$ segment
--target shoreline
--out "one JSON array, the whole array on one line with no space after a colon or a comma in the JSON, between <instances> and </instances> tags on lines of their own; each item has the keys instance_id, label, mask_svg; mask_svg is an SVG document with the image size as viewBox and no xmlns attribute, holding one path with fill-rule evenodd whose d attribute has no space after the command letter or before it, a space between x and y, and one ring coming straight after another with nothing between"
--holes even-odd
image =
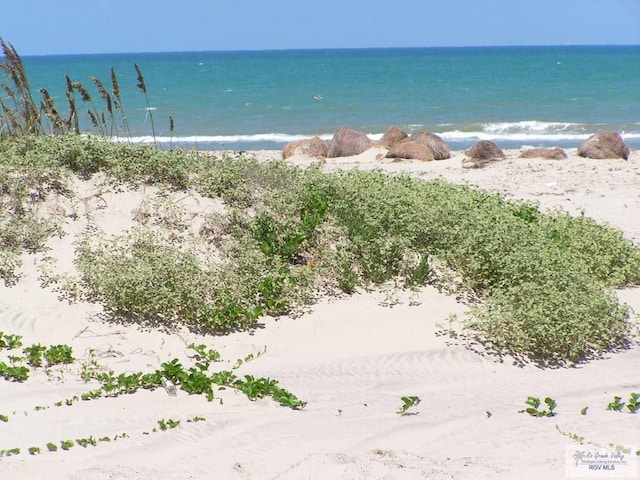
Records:
<instances>
[{"instance_id":1,"label":"shoreline","mask_svg":"<svg viewBox=\"0 0 640 480\"><path fill-rule=\"evenodd\" d=\"M25 277L13 288L0 286L0 331L24 336L25 344L71 344L80 362L90 362L92 350L100 364L121 372L150 371L174 357L189 366L195 360L187 345L202 343L219 351L223 360L215 369L232 369L236 360L254 356L234 370L238 374L271 377L309 404L301 412L284 408L267 399L252 401L232 390L216 391L214 402L181 391L173 398L162 389L56 407L54 403L92 389L78 378L79 365L47 373L41 368L24 384L0 381L0 413L9 416L9 422L0 422L1 449L21 446L21 455L0 458L0 467L6 480L50 477L56 480L119 478L183 480L191 478L265 479L352 479L479 478L562 478L565 474L565 447L580 446L555 428L586 438L584 442L626 444L637 442L640 416L605 410L613 396L640 392L637 374L640 345L571 368L541 369L531 364L519 367L473 351L463 339L441 335L450 315L464 316L467 305L428 286L414 294L396 292L399 302L389 307L387 291L358 292L352 296L325 298L300 317L264 318L258 329L221 336L201 335L180 328L174 333L104 321L99 306L90 303L66 304L50 289L41 287L36 266L32 259L24 264ZM358 156L327 159L321 165L327 171L355 168L410 174L426 180L440 179L499 192L507 198L538 201L542 210L560 207L576 215L580 212L621 229L627 238L640 243L640 173L640 151L633 150L628 161L580 159L571 148L565 160L518 159L519 150L505 150L507 158L479 169L462 168L463 151L455 151L448 161L396 161L378 158L383 149L373 148ZM132 211L155 192L153 188L101 192L100 199L91 197L99 188L95 182L76 182L97 222L108 232L117 232L130 225ZM83 448L29 455L27 448L68 439L123 435L128 437ZM535 418L519 413L527 396L552 397L558 401L558 415L553 418ZM67 235L55 241L55 255L70 265L74 255L73 238L79 227L71 225ZM619 299L640 313L640 287L618 290ZM423 401L406 416L396 415L403 395L418 395ZM199 213L213 207L196 194L185 197L186 206ZM161 418L181 420L179 428L151 432ZM282 157L280 150L247 151L260 160ZM320 162L308 157L292 157L286 161L303 166ZM198 416L207 420L187 422ZM587 405L589 415L579 413Z\"/></svg>"},{"instance_id":2,"label":"shoreline","mask_svg":"<svg viewBox=\"0 0 640 480\"><path fill-rule=\"evenodd\" d=\"M319 134L292 134L270 133L251 135L231 135L209 136L203 135L176 137L156 136L157 148L168 149L170 145L188 150L219 151L225 150L238 151L281 151L288 143L306 139L317 136L324 141L330 141L335 132ZM443 139L452 150L465 150L481 140L491 140L505 150L518 150L532 148L553 148L557 147L567 150L576 149L579 145L593 134L598 132L576 134L565 138L552 135L548 138L544 138L534 135L530 137L525 134L522 138L503 137L481 132L452 132L463 136L451 138L447 134L430 129L431 133L435 133ZM620 133L630 149L640 150L640 133L636 132L628 134ZM132 136L133 143L140 144L154 144L153 136L148 135ZM384 133L366 133L371 140L378 141ZM410 128L403 129L410 133L425 131L421 126L418 130ZM123 142L131 139L123 137Z\"/></svg>"}]
</instances>

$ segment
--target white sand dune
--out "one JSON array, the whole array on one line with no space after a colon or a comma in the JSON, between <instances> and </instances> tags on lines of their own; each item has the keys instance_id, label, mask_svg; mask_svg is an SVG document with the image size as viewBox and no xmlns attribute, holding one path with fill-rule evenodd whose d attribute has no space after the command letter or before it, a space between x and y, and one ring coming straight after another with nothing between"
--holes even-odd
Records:
<instances>
[{"instance_id":1,"label":"white sand dune","mask_svg":"<svg viewBox=\"0 0 640 480\"><path fill-rule=\"evenodd\" d=\"M185 330L169 333L103 321L98 305L62 303L52 291L41 288L33 262L28 257L23 280L14 288L0 287L0 331L23 335L25 343L70 344L79 358L75 365L46 374L41 368L24 384L0 381L0 413L9 416L9 422L0 423L0 449L21 447L21 455L0 458L0 479L210 479L424 479L565 478L565 447L575 443L557 430L574 433L594 443L640 444L640 416L604 410L613 396L640 392L640 346L573 368L542 369L532 365L521 366L483 354L464 339L439 334L451 313L463 317L467 306L429 287L414 294L400 293L395 306L384 305L388 297L382 292L361 292L349 297L325 299L299 318L265 319L255 331L219 336L200 336ZM359 157L327 161L326 168L381 168L497 190L509 197L539 201L543 208L559 207L611 223L636 242L640 241L640 155L635 151L629 161L587 160L573 156L563 161L521 160L511 151L508 159L480 170L461 169L461 154L443 162L380 162L374 149ZM230 369L237 358L265 352L236 370L237 375L258 375L277 379L281 385L309 403L302 411L289 410L267 399L251 402L242 394L229 390L217 392L214 401L180 392L172 398L162 389L56 407L54 403L91 390L77 375L92 349L98 362L119 372L152 371L171 358L191 363L188 343L204 343L220 352L225 360L218 368ZM103 228L115 232L130 225L131 213L150 190L124 193L105 192L100 201L107 207L93 212ZM520 412L528 395L557 399L557 417L536 419ZM46 452L47 442L90 437L114 437L125 433L127 437L67 451ZM72 264L72 235L54 241L55 252L62 264ZM417 395L423 401L403 417L396 413L403 395ZM640 313L640 288L619 291L620 299ZM176 429L152 432L159 419L182 420ZM191 199L203 213L215 205L195 196ZM39 445L43 454L30 456L26 449ZM85 193L90 196L95 185L86 183ZM186 422L199 415L206 421ZM589 406L587 416L579 411Z\"/></svg>"}]
</instances>

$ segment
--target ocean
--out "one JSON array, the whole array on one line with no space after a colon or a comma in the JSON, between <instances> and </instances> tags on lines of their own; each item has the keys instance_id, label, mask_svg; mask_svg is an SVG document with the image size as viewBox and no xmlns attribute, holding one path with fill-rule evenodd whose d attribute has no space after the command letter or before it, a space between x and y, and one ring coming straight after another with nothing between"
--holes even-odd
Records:
<instances>
[{"instance_id":1,"label":"ocean","mask_svg":"<svg viewBox=\"0 0 640 480\"><path fill-rule=\"evenodd\" d=\"M499 47L356 49L72 55L22 57L32 89L47 88L63 113L67 111L65 74L85 85L91 93L98 112L106 109L89 76L96 76L111 90L110 67L116 71L129 129L125 131L120 124L118 136L136 142L153 142L152 118L157 142L161 148L177 147L205 149L280 149L288 142L317 135L328 140L341 125L360 131L377 140L389 126L397 126L409 133L425 130L440 135L454 150L466 148L482 139L492 140L502 147L543 146L576 147L596 130L618 130L631 148L640 148L640 46L560 46L552 47ZM134 63L138 64L144 76L150 106L138 87ZM86 103L81 118L84 130L92 130L86 110L92 106ZM169 116L174 120L174 130L170 130Z\"/></svg>"}]
</instances>

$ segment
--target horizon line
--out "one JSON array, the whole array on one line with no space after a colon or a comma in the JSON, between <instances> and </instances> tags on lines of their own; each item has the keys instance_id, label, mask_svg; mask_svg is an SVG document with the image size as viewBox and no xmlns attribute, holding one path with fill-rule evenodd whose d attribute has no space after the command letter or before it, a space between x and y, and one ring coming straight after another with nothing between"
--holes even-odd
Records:
<instances>
[{"instance_id":1,"label":"horizon line","mask_svg":"<svg viewBox=\"0 0 640 480\"><path fill-rule=\"evenodd\" d=\"M22 54L18 52L21 57L81 56L102 55L139 55L173 53L177 54L182 53L257 53L264 52L313 51L366 50L393 50L424 49L461 49L484 48L556 48L561 47L565 48L596 47L639 47L640 44L612 43L600 44L576 44L567 43L563 44L515 44L511 45L501 44L473 45L444 45L422 46L397 46L383 47L379 46L361 47L320 47L286 48L240 49L225 49L215 50L205 49L183 50L118 51L116 52L87 52L53 53Z\"/></svg>"}]
</instances>

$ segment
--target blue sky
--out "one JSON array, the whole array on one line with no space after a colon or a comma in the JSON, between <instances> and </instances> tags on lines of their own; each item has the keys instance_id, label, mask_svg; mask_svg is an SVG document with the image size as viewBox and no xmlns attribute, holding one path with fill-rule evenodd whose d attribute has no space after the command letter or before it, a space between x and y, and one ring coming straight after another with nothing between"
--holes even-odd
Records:
<instances>
[{"instance_id":1,"label":"blue sky","mask_svg":"<svg viewBox=\"0 0 640 480\"><path fill-rule=\"evenodd\" d=\"M602 44L640 44L640 0L395 0L327 0L323 1L285 0L16 0L4 2L0 13L0 37L13 44L21 55L174 51L373 47Z\"/></svg>"}]
</instances>

